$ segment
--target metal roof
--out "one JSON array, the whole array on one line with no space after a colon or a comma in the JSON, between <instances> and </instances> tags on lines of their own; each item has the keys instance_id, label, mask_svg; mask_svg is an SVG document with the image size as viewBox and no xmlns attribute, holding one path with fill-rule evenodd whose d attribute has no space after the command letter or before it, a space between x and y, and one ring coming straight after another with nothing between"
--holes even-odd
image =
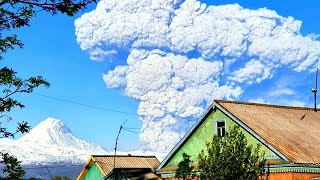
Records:
<instances>
[{"instance_id":1,"label":"metal roof","mask_svg":"<svg viewBox=\"0 0 320 180\"><path fill-rule=\"evenodd\" d=\"M120 169L118 168L125 169L151 169L153 172L158 167L160 163L156 157L154 156L137 156L125 155L127 156L122 155L112 156L114 155L93 155L92 157L93 161L95 161L101 169L106 175L110 173L113 169L114 163L114 158L115 156L115 168Z\"/></svg>"},{"instance_id":2,"label":"metal roof","mask_svg":"<svg viewBox=\"0 0 320 180\"><path fill-rule=\"evenodd\" d=\"M283 106L253 103L247 103L231 101L226 101L216 100L215 103L219 105L243 123L263 139L267 143L273 147L289 159L292 163L320 163L320 108L317 112L310 108Z\"/></svg>"}]
</instances>

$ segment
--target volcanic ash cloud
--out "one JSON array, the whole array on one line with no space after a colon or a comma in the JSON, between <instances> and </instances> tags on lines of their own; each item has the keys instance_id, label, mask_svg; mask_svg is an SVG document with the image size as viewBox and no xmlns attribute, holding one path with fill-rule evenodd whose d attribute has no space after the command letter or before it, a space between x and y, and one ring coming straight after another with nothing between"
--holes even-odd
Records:
<instances>
[{"instance_id":1,"label":"volcanic ash cloud","mask_svg":"<svg viewBox=\"0 0 320 180\"><path fill-rule=\"evenodd\" d=\"M319 63L320 43L309 36L304 36L300 34L301 21L279 16L276 12L266 9L251 10L245 9L238 5L210 6L195 0L178 1L170 0L102 0L97 5L97 9L85 14L75 21L75 25L77 40L82 50L88 51L92 60L100 61L107 60L116 67L107 70L103 77L109 88L118 88L128 96L139 101L138 113L143 124L140 136L141 142L149 149L160 151L169 151L204 111L214 99L239 99L245 87L249 87L268 79L273 78L275 73L282 68L287 68L299 72L312 69Z\"/></svg>"}]
</instances>

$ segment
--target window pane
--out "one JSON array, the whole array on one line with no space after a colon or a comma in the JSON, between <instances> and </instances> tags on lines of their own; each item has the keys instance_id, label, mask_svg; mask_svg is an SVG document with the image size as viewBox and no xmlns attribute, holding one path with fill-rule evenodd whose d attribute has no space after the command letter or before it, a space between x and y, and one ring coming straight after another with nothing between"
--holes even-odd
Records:
<instances>
[{"instance_id":1,"label":"window pane","mask_svg":"<svg viewBox=\"0 0 320 180\"><path fill-rule=\"evenodd\" d=\"M225 127L225 122L223 121L221 122L217 122L217 127Z\"/></svg>"},{"instance_id":2,"label":"window pane","mask_svg":"<svg viewBox=\"0 0 320 180\"><path fill-rule=\"evenodd\" d=\"M222 130L221 138L222 137L226 136L225 135L225 128L221 128Z\"/></svg>"},{"instance_id":3,"label":"window pane","mask_svg":"<svg viewBox=\"0 0 320 180\"><path fill-rule=\"evenodd\" d=\"M226 121L216 121L216 132L218 136L223 137L226 135L225 122Z\"/></svg>"},{"instance_id":4,"label":"window pane","mask_svg":"<svg viewBox=\"0 0 320 180\"><path fill-rule=\"evenodd\" d=\"M221 129L222 128L218 128L217 130L217 134L220 136L221 136L221 132L222 134Z\"/></svg>"}]
</instances>

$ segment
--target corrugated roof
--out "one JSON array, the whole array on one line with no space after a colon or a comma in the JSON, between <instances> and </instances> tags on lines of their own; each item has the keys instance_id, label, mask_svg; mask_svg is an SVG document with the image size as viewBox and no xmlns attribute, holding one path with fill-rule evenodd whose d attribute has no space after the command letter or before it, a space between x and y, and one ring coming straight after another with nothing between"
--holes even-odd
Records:
<instances>
[{"instance_id":1,"label":"corrugated roof","mask_svg":"<svg viewBox=\"0 0 320 180\"><path fill-rule=\"evenodd\" d=\"M320 109L316 112L311 108L306 108L283 106L270 105L253 103L244 103L240 102L215 100L215 102L221 106L243 123L269 144L285 156L291 161L295 163L320 163Z\"/></svg>"},{"instance_id":2,"label":"corrugated roof","mask_svg":"<svg viewBox=\"0 0 320 180\"><path fill-rule=\"evenodd\" d=\"M115 161L115 168L128 169L126 168L135 169L151 169L153 172L158 167L160 163L156 157L154 156L129 156L117 155ZM93 160L98 163L98 164L101 169L106 175L110 173L113 169L114 163L114 156L112 155L93 155Z\"/></svg>"}]
</instances>

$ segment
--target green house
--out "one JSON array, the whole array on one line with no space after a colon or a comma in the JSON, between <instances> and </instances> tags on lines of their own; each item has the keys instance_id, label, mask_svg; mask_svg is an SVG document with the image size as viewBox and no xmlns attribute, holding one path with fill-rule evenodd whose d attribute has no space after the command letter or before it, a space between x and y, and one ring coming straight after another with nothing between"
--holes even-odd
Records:
<instances>
[{"instance_id":1,"label":"green house","mask_svg":"<svg viewBox=\"0 0 320 180\"><path fill-rule=\"evenodd\" d=\"M311 179L316 177L320 177L320 112L310 108L293 107L241 102L215 100L208 110L171 151L161 163L156 172L164 179L169 179L173 178L178 164L182 159L182 154L185 153L191 155L191 159L196 166L197 158L201 151L206 148L206 143L211 141L214 134L218 134L223 137L232 126L238 126L245 135L250 144L261 144L263 152L265 150L265 157L270 164L270 179Z\"/></svg>"},{"instance_id":2,"label":"green house","mask_svg":"<svg viewBox=\"0 0 320 180\"><path fill-rule=\"evenodd\" d=\"M130 179L132 180L137 179L135 180L141 179L156 180L160 179L154 172L160 163L155 156L144 156L122 155L116 155L118 156L110 155L92 155L86 163L77 178L77 180L95 180L110 179L125 180Z\"/></svg>"}]
</instances>

